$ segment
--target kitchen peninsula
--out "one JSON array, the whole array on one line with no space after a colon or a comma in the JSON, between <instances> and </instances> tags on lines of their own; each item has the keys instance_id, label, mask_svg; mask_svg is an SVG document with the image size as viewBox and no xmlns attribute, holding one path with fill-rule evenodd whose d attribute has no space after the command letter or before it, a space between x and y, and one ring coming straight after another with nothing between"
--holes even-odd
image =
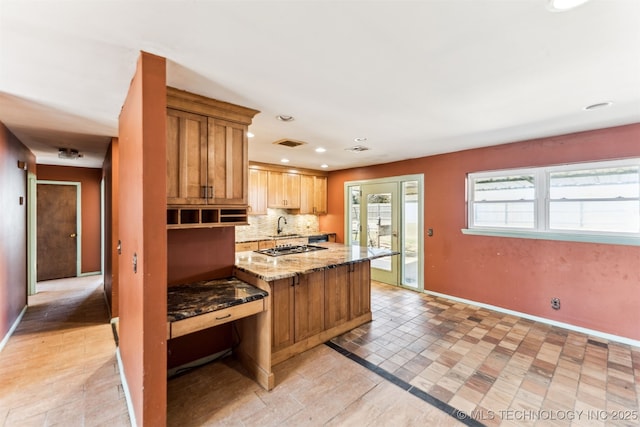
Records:
<instances>
[{"instance_id":1,"label":"kitchen peninsula","mask_svg":"<svg viewBox=\"0 0 640 427\"><path fill-rule=\"evenodd\" d=\"M236 252L234 277L265 291L268 295L265 299L266 310L258 315L247 317L237 323L242 340L236 353L260 385L269 390L274 386L272 366L370 321L371 316L370 260L398 254L388 249L372 248L331 243L317 244L326 250L312 250L299 253L277 256L252 251Z\"/></svg>"}]
</instances>

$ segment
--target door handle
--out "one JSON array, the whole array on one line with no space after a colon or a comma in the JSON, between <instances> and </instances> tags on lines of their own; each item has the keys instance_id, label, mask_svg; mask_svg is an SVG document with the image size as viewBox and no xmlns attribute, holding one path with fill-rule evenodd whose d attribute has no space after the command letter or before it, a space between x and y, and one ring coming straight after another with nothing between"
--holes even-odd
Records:
<instances>
[{"instance_id":1,"label":"door handle","mask_svg":"<svg viewBox=\"0 0 640 427\"><path fill-rule=\"evenodd\" d=\"M68 236L71 238L75 238L77 236L76 233L72 233Z\"/></svg>"}]
</instances>

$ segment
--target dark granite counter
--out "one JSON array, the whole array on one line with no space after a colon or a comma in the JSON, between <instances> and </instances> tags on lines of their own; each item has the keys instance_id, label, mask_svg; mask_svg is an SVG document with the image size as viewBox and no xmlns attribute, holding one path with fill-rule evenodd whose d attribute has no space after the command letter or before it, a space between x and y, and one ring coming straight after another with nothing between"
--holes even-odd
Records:
<instances>
[{"instance_id":1,"label":"dark granite counter","mask_svg":"<svg viewBox=\"0 0 640 427\"><path fill-rule=\"evenodd\" d=\"M266 281L271 281L330 268L334 266L400 254L398 252L387 249L345 245L338 243L322 243L315 246L322 246L329 249L299 254L294 254L275 257L264 255L252 251L236 252L236 258L235 269L252 275Z\"/></svg>"},{"instance_id":2,"label":"dark granite counter","mask_svg":"<svg viewBox=\"0 0 640 427\"><path fill-rule=\"evenodd\" d=\"M267 292L238 279L228 278L203 281L187 284L168 287L168 310L167 317L168 323L199 315L219 310L264 298L268 296Z\"/></svg>"}]
</instances>

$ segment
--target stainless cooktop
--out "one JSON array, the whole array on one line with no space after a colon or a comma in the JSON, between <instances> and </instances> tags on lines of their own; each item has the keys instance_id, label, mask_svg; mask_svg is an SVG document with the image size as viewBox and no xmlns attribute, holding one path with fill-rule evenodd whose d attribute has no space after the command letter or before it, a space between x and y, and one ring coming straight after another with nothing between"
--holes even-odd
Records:
<instances>
[{"instance_id":1,"label":"stainless cooktop","mask_svg":"<svg viewBox=\"0 0 640 427\"><path fill-rule=\"evenodd\" d=\"M320 250L328 249L329 248L319 246L311 245L285 245L272 248L253 251L258 253L270 256L280 256L285 255L306 253L315 251Z\"/></svg>"}]
</instances>

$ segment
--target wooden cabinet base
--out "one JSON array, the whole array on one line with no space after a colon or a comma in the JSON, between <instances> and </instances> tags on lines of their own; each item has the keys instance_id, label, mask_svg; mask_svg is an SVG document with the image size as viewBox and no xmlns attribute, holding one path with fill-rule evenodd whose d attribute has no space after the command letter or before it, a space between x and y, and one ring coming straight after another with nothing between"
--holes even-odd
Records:
<instances>
[{"instance_id":1,"label":"wooden cabinet base","mask_svg":"<svg viewBox=\"0 0 640 427\"><path fill-rule=\"evenodd\" d=\"M351 320L336 327L324 331L319 334L313 336L298 342L290 346L272 354L271 359L272 365L275 365L316 346L324 343L334 338L355 328L371 321L372 319L372 314L370 312L357 318Z\"/></svg>"}]
</instances>

